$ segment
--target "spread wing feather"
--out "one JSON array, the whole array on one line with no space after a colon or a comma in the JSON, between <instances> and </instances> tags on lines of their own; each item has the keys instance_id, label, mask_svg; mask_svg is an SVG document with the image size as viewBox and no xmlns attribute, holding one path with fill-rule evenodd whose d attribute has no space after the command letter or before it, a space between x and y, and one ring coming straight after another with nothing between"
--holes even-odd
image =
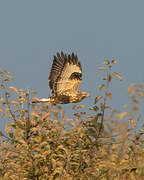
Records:
<instances>
[{"instance_id":1,"label":"spread wing feather","mask_svg":"<svg viewBox=\"0 0 144 180\"><path fill-rule=\"evenodd\" d=\"M62 52L60 53L62 54L57 53L57 56L54 56L54 58L50 74L49 79L49 85L53 95L59 95L76 93L77 90L82 79L82 70L80 62L78 60L77 56L72 53L72 55L68 55L68 56Z\"/></svg>"},{"instance_id":2,"label":"spread wing feather","mask_svg":"<svg viewBox=\"0 0 144 180\"><path fill-rule=\"evenodd\" d=\"M62 70L64 66L65 60L65 56L62 52L61 55L61 57L59 53L58 52L56 57L55 55L54 58L52 66L49 77L48 81L49 79L49 86L52 91L53 95L54 94L56 89L55 90L56 84L56 82L61 73Z\"/></svg>"}]
</instances>

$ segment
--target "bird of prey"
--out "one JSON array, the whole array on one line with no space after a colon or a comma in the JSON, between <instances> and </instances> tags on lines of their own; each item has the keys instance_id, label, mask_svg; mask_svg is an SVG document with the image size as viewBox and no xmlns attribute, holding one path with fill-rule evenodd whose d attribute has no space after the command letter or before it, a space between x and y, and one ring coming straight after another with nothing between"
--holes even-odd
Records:
<instances>
[{"instance_id":1,"label":"bird of prey","mask_svg":"<svg viewBox=\"0 0 144 180\"><path fill-rule=\"evenodd\" d=\"M81 81L82 81L82 68L77 56L73 52L71 55L67 55L62 52L61 53L57 53L57 54L54 58L50 73L48 80L50 89L51 89L52 95L51 97L47 98L43 98L38 101L41 102L48 102L51 104L59 104L76 103L81 101L85 98L90 96L90 94L86 92L84 92L78 91L79 86Z\"/></svg>"}]
</instances>

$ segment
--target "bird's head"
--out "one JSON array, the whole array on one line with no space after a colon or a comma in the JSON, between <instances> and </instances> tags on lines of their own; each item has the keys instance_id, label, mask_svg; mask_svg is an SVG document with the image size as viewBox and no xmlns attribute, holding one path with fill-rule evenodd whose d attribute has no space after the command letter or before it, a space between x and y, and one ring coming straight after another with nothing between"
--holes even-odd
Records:
<instances>
[{"instance_id":1,"label":"bird's head","mask_svg":"<svg viewBox=\"0 0 144 180\"><path fill-rule=\"evenodd\" d=\"M83 100L85 98L89 97L91 95L89 93L85 92L80 92L79 95L81 100Z\"/></svg>"},{"instance_id":2,"label":"bird's head","mask_svg":"<svg viewBox=\"0 0 144 180\"><path fill-rule=\"evenodd\" d=\"M86 92L82 92L82 95L85 97L89 97L90 95L90 94Z\"/></svg>"}]
</instances>

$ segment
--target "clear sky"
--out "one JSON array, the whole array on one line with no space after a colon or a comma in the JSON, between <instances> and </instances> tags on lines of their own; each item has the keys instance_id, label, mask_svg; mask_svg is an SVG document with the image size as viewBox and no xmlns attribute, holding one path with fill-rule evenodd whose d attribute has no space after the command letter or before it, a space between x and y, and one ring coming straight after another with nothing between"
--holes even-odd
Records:
<instances>
[{"instance_id":1,"label":"clear sky","mask_svg":"<svg viewBox=\"0 0 144 180\"><path fill-rule=\"evenodd\" d=\"M83 104L93 104L94 97L99 95L97 88L102 77L96 69L103 64L103 60L116 58L120 62L114 66L113 71L120 72L123 78L123 81L114 80L112 84L112 90L113 98L110 103L114 107L121 109L123 104L128 103L127 87L132 83L136 83L143 84L144 80L144 0L74 0L70 1L66 0L40 0L4 0L0 2L0 67L11 72L15 80L14 86L18 88L28 88L40 91L39 92L38 97L47 97L50 93L48 86L48 76L54 55L59 51L63 51L66 53L76 52L83 67L83 82L80 87L80 89L91 93L91 98L83 100ZM64 109L68 112L71 105L64 105Z\"/></svg>"}]
</instances>

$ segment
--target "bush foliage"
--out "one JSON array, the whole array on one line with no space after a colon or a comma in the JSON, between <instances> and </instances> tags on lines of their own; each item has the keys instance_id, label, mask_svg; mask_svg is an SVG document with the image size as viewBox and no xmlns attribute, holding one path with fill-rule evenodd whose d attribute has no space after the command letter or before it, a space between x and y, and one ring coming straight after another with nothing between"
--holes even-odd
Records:
<instances>
[{"instance_id":1,"label":"bush foliage","mask_svg":"<svg viewBox=\"0 0 144 180\"><path fill-rule=\"evenodd\" d=\"M114 60L110 62L106 61L103 67L98 68L98 70L107 72L103 83L98 86L99 93L103 94L95 98L94 106L88 108L83 105L73 105L72 111L74 115L71 118L66 116L61 106L55 105L51 105L46 103L42 104L31 104L32 100L38 99L35 96L36 91L17 89L9 84L12 79L10 72L0 70L0 89L1 93L0 104L0 114L1 120L6 120L7 122L5 129L0 131L0 180L27 180L31 179L36 180L55 180L68 180L81 180L85 179L112 180L143 179L144 175L144 126L142 123L142 119L139 108L142 106L142 102L144 99L144 86L140 85L132 85L128 88L128 92L130 99L130 103L125 105L125 112L120 112L113 108L107 104L107 99L112 100L112 94L109 89L110 82L115 77L122 81L121 77L118 73L112 72L112 65L117 62Z\"/></svg>"}]
</instances>

